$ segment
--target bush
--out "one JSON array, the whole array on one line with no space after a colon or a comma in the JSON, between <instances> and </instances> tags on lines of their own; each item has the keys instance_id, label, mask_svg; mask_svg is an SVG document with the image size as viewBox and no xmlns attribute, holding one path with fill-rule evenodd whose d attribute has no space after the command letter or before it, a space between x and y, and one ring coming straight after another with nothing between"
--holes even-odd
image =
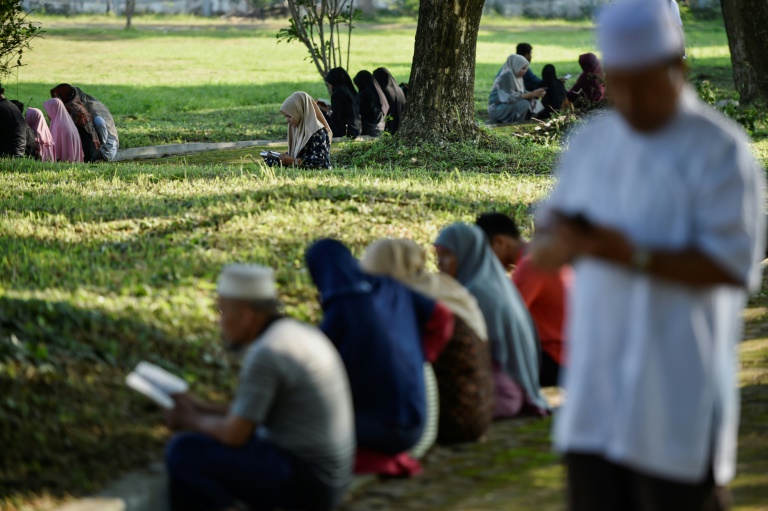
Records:
<instances>
[{"instance_id":1,"label":"bush","mask_svg":"<svg viewBox=\"0 0 768 511\"><path fill-rule=\"evenodd\" d=\"M30 49L30 41L41 34L41 27L27 20L27 14L23 9L20 0L0 0L0 78L7 76L13 69L22 66L22 58L24 50Z\"/></svg>"}]
</instances>

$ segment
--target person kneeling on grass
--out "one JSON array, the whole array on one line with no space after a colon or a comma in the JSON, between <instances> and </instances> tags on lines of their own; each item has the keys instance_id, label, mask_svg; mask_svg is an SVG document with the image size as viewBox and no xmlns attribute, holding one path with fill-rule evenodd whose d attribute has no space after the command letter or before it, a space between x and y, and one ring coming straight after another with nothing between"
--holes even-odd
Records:
<instances>
[{"instance_id":1,"label":"person kneeling on grass","mask_svg":"<svg viewBox=\"0 0 768 511\"><path fill-rule=\"evenodd\" d=\"M286 119L288 126L288 151L278 157L269 157L265 160L270 167L280 163L286 166L296 166L309 169L330 169L330 147L333 137L331 128L314 99L305 92L295 92L285 100L280 110Z\"/></svg>"},{"instance_id":2,"label":"person kneeling on grass","mask_svg":"<svg viewBox=\"0 0 768 511\"><path fill-rule=\"evenodd\" d=\"M224 269L218 280L220 323L223 336L231 347L245 350L235 399L229 407L206 403L187 394L175 396L176 406L165 414L170 429L182 432L171 439L166 452L166 464L170 479L170 494L174 509L207 511L230 510L241 504L260 510L285 509L315 511L329 511L339 504L351 475L355 445L351 395L343 363L330 341L317 329L280 315L272 269L248 265L231 265Z\"/></svg>"}]
</instances>

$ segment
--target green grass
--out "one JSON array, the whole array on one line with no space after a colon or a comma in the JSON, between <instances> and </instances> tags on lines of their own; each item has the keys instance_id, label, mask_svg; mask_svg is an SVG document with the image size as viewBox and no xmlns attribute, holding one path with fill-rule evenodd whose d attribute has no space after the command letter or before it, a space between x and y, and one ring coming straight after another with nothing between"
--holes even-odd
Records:
<instances>
[{"instance_id":1,"label":"green grass","mask_svg":"<svg viewBox=\"0 0 768 511\"><path fill-rule=\"evenodd\" d=\"M8 95L38 107L49 97L48 91L59 82L74 83L103 101L116 116L123 148L166 143L286 138L278 109L283 100L295 90L304 90L316 96L327 96L327 91L301 44L278 44L275 37L280 20L245 25L190 17L137 17L135 30L122 30L122 19L104 16L65 17L38 16L46 31L45 39L35 40L33 50L25 54L26 66L19 70L18 77L7 80ZM497 71L519 41L534 43L534 69L538 71L546 63L555 63L560 74L579 74L578 55L594 49L592 30L587 22L509 20L491 17L483 22L478 39L475 101L479 118L485 117L487 96ZM398 80L407 81L410 71L415 23L401 24L361 23L354 34L350 71L387 66ZM732 90L728 46L721 21L693 21L686 25L694 78L707 77L718 87Z\"/></svg>"},{"instance_id":2,"label":"green grass","mask_svg":"<svg viewBox=\"0 0 768 511\"><path fill-rule=\"evenodd\" d=\"M388 138L378 143L334 143L333 171L270 170L261 165L257 148L197 154L142 163L82 165L0 161L0 446L0 510L44 508L66 496L90 491L119 472L157 457L167 434L154 407L124 388L123 378L138 360L149 359L185 376L197 392L225 400L234 385L234 362L221 350L213 307L214 279L224 263L250 260L275 267L281 295L290 314L312 323L320 319L316 296L303 263L303 252L312 239L323 236L341 237L358 255L368 243L382 236L408 237L428 246L443 225L492 209L512 213L528 235L532 229L529 207L547 193L559 149L556 144L534 143L505 132L485 135L482 144L456 144L413 151ZM104 17L39 18L49 26L45 39L36 42L17 83L6 82L7 94L39 106L57 82L70 81L103 100L116 115L124 147L173 142L284 138L285 129L277 108L285 96L298 89L325 96L324 87L300 46L274 43L275 22L258 29L193 18L138 17L136 31L119 30L122 20ZM536 46L536 62L554 61L565 72L576 72L575 58L592 46L587 22L485 20L478 48L477 110L480 117L493 76L517 41L527 39ZM764 417L765 344L750 344L744 379L746 428L742 433L742 463L737 488L741 509L753 509L764 495L766 469L758 453L766 448L759 429ZM546 452L546 427L527 430L520 452L499 453L497 462L512 467L490 483L511 485L522 508L542 499L553 502L560 474ZM414 28L402 23L391 26L362 22L352 55L353 69L386 65L401 79L408 75ZM727 90L730 70L724 36L720 22L692 22L687 25L694 73L706 74L716 86ZM751 338L768 337L765 315L754 312L749 326ZM753 148L764 165L768 160L768 140L759 140Z\"/></svg>"},{"instance_id":3,"label":"green grass","mask_svg":"<svg viewBox=\"0 0 768 511\"><path fill-rule=\"evenodd\" d=\"M316 297L303 264L303 253L310 241L320 236L336 236L350 244L357 255L372 240L384 236L406 236L428 245L443 225L460 219L471 220L478 210L499 209L516 214L523 225L531 226L524 210L545 193L551 180L548 176L388 170L310 172L292 171L273 173L254 163L227 165L152 165L120 164L87 166L0 162L0 198L5 212L0 219L0 328L3 332L0 356L0 441L8 447L0 461L0 497L23 503L45 492L57 496L90 489L124 469L156 456L164 435L154 408L124 389L122 377L139 359L148 358L187 376L202 393L230 390L234 373L219 347L213 302L213 282L222 265L234 261L252 261L276 267L281 296L289 313L303 320L317 321L319 313Z\"/></svg>"}]
</instances>

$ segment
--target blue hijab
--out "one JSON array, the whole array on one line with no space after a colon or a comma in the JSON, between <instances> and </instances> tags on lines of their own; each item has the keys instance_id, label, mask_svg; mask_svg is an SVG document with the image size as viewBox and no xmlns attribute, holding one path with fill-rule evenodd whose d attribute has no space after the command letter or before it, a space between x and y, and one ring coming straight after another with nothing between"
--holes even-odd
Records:
<instances>
[{"instance_id":1,"label":"blue hijab","mask_svg":"<svg viewBox=\"0 0 768 511\"><path fill-rule=\"evenodd\" d=\"M324 318L320 328L336 346L346 367L351 386L356 417L359 424L374 421L397 428L422 428L426 418L426 396L423 375L424 354L422 342L422 329L432 315L435 303L391 279L365 274L347 247L337 240L324 239L317 242L307 251L306 260L310 274L321 295Z\"/></svg>"},{"instance_id":2,"label":"blue hijab","mask_svg":"<svg viewBox=\"0 0 768 511\"><path fill-rule=\"evenodd\" d=\"M478 226L456 223L442 230L434 244L450 250L456 257L458 262L457 280L466 287L476 299L485 319L494 359L514 381L524 389L531 403L545 410L550 408L540 392L539 377L539 349L534 324L519 293L504 270L490 246L483 231Z\"/></svg>"}]
</instances>

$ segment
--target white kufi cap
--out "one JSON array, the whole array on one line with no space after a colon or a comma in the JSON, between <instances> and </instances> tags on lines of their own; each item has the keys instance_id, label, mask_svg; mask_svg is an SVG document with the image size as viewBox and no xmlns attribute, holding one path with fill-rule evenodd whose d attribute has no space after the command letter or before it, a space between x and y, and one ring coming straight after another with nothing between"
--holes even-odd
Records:
<instances>
[{"instance_id":1,"label":"white kufi cap","mask_svg":"<svg viewBox=\"0 0 768 511\"><path fill-rule=\"evenodd\" d=\"M217 291L220 297L244 300L265 300L276 299L276 291L273 269L257 265L239 264L232 264L225 267L218 278Z\"/></svg>"},{"instance_id":2,"label":"white kufi cap","mask_svg":"<svg viewBox=\"0 0 768 511\"><path fill-rule=\"evenodd\" d=\"M603 56L602 61L606 69L628 70L641 69L684 56L685 46L683 33L672 11L670 0L620 0L603 8L598 16L597 39Z\"/></svg>"}]
</instances>

